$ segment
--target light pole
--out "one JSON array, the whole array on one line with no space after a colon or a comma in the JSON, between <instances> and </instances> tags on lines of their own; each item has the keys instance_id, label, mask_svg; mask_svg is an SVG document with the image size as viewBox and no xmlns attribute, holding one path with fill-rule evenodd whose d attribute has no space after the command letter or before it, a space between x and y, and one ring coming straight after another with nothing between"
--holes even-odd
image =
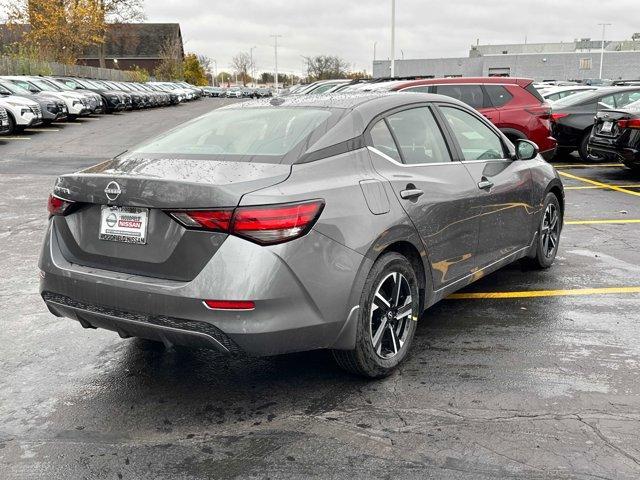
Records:
<instances>
[{"instance_id":1,"label":"light pole","mask_svg":"<svg viewBox=\"0 0 640 480\"><path fill-rule=\"evenodd\" d=\"M613 24L609 23L599 23L598 25L602 26L602 35L601 52L600 65L600 69L599 78L602 79L603 77L603 65L604 53L605 31L607 26L611 26Z\"/></svg>"},{"instance_id":2,"label":"light pole","mask_svg":"<svg viewBox=\"0 0 640 480\"><path fill-rule=\"evenodd\" d=\"M391 58L391 77L393 78L395 75L395 0L392 0L391 3Z\"/></svg>"},{"instance_id":3,"label":"light pole","mask_svg":"<svg viewBox=\"0 0 640 480\"><path fill-rule=\"evenodd\" d=\"M253 50L257 48L258 47L254 46L250 48L250 65L252 80L252 85L255 86L255 71L253 57Z\"/></svg>"},{"instance_id":4,"label":"light pole","mask_svg":"<svg viewBox=\"0 0 640 480\"><path fill-rule=\"evenodd\" d=\"M275 90L276 97L279 93L278 70L278 38L282 38L282 35L271 35L272 38L274 38L275 60L275 83L276 91Z\"/></svg>"},{"instance_id":5,"label":"light pole","mask_svg":"<svg viewBox=\"0 0 640 480\"><path fill-rule=\"evenodd\" d=\"M374 41L373 48L373 60L375 63L376 59L376 53L377 41Z\"/></svg>"},{"instance_id":6,"label":"light pole","mask_svg":"<svg viewBox=\"0 0 640 480\"><path fill-rule=\"evenodd\" d=\"M217 61L214 59L212 59L212 61L214 64L214 86L216 86L218 72L217 71Z\"/></svg>"}]
</instances>

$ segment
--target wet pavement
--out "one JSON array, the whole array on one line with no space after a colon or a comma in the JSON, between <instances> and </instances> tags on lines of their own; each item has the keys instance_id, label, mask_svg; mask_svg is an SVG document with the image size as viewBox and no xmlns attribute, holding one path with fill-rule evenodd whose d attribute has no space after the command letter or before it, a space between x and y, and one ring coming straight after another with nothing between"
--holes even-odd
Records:
<instances>
[{"instance_id":1,"label":"wet pavement","mask_svg":"<svg viewBox=\"0 0 640 480\"><path fill-rule=\"evenodd\" d=\"M559 165L567 189L567 220L556 265L546 272L534 272L515 264L478 281L464 292L542 292L538 298L448 299L431 308L420 321L411 357L397 373L382 381L366 381L341 372L325 351L249 360L230 360L207 350L166 349L143 340L122 340L112 332L83 330L78 323L49 315L37 293L37 258L46 222L45 201L56 174L73 170L124 150L141 139L221 104L216 99L179 107L83 121L88 125L59 125L60 132L26 132L31 139L0 141L1 288L0 296L0 479L125 479L276 478L307 477L488 479L493 478L639 479L640 473L640 247L640 176L618 166L571 166L581 162L573 157ZM589 180L609 185L624 185L623 191L594 186ZM605 289L607 293L586 293L584 289Z\"/></svg>"}]
</instances>

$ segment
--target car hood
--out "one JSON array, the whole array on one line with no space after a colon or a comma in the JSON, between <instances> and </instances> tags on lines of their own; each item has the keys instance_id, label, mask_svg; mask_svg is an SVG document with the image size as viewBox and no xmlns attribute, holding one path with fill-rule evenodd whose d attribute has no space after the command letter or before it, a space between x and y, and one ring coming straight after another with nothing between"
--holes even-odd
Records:
<instances>
[{"instance_id":1,"label":"car hood","mask_svg":"<svg viewBox=\"0 0 640 480\"><path fill-rule=\"evenodd\" d=\"M13 95L7 96L0 96L0 105L4 105L4 104L9 102L22 105L23 106L29 107L38 105L38 103L34 101L24 97Z\"/></svg>"}]
</instances>

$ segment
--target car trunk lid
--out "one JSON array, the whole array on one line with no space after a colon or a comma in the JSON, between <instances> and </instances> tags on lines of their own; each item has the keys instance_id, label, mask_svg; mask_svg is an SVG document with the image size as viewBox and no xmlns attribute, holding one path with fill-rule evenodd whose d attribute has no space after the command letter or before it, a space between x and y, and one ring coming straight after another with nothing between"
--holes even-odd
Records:
<instances>
[{"instance_id":1,"label":"car trunk lid","mask_svg":"<svg viewBox=\"0 0 640 480\"><path fill-rule=\"evenodd\" d=\"M238 205L243 195L284 181L290 175L291 165L241 162L205 161L174 159L140 159L124 158L107 162L77 173L63 176L57 180L53 194L76 203L68 215L54 217L54 234L65 258L75 264L125 273L183 281L192 280L215 253L227 237L227 233L187 230L166 212L172 210L233 208ZM100 234L103 223L103 210L108 207L132 208L146 213L146 235L142 244L103 239Z\"/></svg>"}]
</instances>

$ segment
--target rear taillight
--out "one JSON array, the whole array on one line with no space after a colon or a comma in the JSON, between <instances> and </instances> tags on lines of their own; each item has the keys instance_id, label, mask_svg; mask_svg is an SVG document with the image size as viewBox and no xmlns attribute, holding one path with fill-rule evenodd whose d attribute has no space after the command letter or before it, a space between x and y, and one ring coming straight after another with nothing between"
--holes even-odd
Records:
<instances>
[{"instance_id":1,"label":"rear taillight","mask_svg":"<svg viewBox=\"0 0 640 480\"><path fill-rule=\"evenodd\" d=\"M261 245L270 245L285 242L305 235L311 228L319 216L324 206L324 202L319 200L302 202L261 206L239 207L235 209L174 211L168 213L187 228L224 232L245 238Z\"/></svg>"},{"instance_id":2,"label":"rear taillight","mask_svg":"<svg viewBox=\"0 0 640 480\"><path fill-rule=\"evenodd\" d=\"M551 115L551 108L548 104L544 103L540 105L533 107L529 107L525 109L527 112L542 119L549 119Z\"/></svg>"},{"instance_id":3,"label":"rear taillight","mask_svg":"<svg viewBox=\"0 0 640 480\"><path fill-rule=\"evenodd\" d=\"M622 119L617 121L617 124L618 128L623 129L640 129L640 119Z\"/></svg>"},{"instance_id":4,"label":"rear taillight","mask_svg":"<svg viewBox=\"0 0 640 480\"><path fill-rule=\"evenodd\" d=\"M48 199L47 208L50 215L64 215L74 202L62 199L52 194L50 194Z\"/></svg>"},{"instance_id":5,"label":"rear taillight","mask_svg":"<svg viewBox=\"0 0 640 480\"><path fill-rule=\"evenodd\" d=\"M563 118L567 117L570 114L564 113L551 113L550 117L551 121L555 122L556 121Z\"/></svg>"}]
</instances>

